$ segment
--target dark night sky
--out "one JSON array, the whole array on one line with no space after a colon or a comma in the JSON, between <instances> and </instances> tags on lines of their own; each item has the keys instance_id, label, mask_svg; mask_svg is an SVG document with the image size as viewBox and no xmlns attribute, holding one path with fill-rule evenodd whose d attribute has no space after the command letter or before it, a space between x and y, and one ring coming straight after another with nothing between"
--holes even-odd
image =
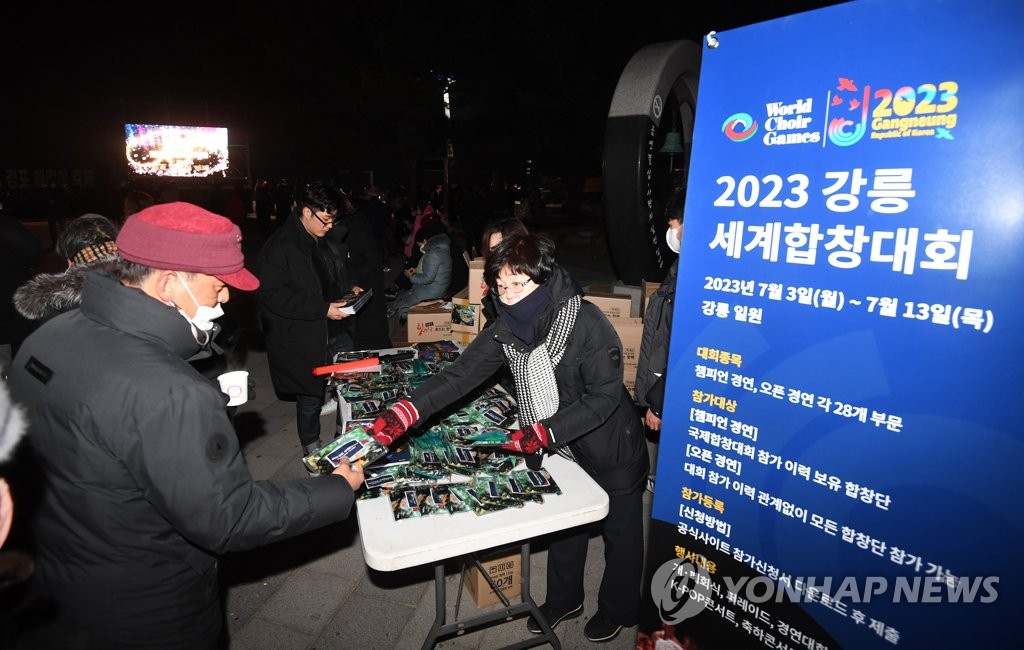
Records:
<instances>
[{"instance_id":1,"label":"dark night sky","mask_svg":"<svg viewBox=\"0 0 1024 650\"><path fill-rule=\"evenodd\" d=\"M80 3L58 11L48 3L21 3L20 9L7 8L4 42L7 88L5 103L13 112L0 158L4 168L92 168L100 175L123 176L123 122L227 125L232 145L248 144L253 175L269 177L374 168L383 176L403 174L410 161L436 159L448 134L461 164L485 169L505 162L513 173L529 157L537 167L560 174L570 167L585 175L599 175L604 122L617 79L630 57L644 45L683 38L698 39L710 30L721 31L830 4L826 1L763 2L744 8L726 2L624 2L558 3L551 0L527 0L512 3L462 2L283 3L272 10L250 8L249 3ZM438 70L457 77L450 125L443 120Z\"/></svg>"}]
</instances>

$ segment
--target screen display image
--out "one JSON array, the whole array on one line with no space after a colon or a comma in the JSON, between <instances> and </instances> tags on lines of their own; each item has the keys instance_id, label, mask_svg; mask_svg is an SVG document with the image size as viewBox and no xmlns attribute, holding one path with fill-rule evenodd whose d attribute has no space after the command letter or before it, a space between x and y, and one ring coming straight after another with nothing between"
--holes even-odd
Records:
<instances>
[{"instance_id":1,"label":"screen display image","mask_svg":"<svg viewBox=\"0 0 1024 650\"><path fill-rule=\"evenodd\" d=\"M203 177L226 172L229 164L227 129L222 127L209 127L139 124L125 124L125 150L128 163L132 171L137 174L173 177Z\"/></svg>"}]
</instances>

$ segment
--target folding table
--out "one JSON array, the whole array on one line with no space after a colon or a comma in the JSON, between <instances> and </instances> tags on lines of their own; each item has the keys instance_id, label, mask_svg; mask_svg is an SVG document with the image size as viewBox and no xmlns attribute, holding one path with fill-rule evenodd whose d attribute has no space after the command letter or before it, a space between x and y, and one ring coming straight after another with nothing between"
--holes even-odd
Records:
<instances>
[{"instance_id":1,"label":"folding table","mask_svg":"<svg viewBox=\"0 0 1024 650\"><path fill-rule=\"evenodd\" d=\"M357 501L357 514L364 556L369 567L383 571L392 571L429 563L435 563L435 620L422 647L429 650L439 638L530 612L541 626L543 633L507 647L526 648L549 642L557 650L562 646L530 594L530 540L539 536L600 520L608 513L608 496L600 486L576 464L556 455L545 458L544 466L561 489L562 495L544 495L544 504L532 503L479 516L469 513L394 521L387 496ZM521 546L521 566L522 602L464 619L447 622L444 560L474 555L478 552L516 542Z\"/></svg>"}]
</instances>

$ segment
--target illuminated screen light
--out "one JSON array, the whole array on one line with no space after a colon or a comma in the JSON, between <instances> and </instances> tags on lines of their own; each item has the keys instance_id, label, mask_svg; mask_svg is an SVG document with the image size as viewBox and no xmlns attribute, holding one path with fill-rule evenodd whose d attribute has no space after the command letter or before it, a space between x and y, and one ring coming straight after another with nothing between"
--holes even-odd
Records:
<instances>
[{"instance_id":1,"label":"illuminated screen light","mask_svg":"<svg viewBox=\"0 0 1024 650\"><path fill-rule=\"evenodd\" d=\"M227 171L229 162L227 129L219 127L175 126L169 125L125 124L126 158L132 171L138 174L174 177L203 177Z\"/></svg>"}]
</instances>

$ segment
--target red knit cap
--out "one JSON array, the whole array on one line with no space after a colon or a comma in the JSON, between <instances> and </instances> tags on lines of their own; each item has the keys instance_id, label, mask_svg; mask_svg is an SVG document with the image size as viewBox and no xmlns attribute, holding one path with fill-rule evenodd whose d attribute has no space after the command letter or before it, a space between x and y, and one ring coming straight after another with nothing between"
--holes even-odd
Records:
<instances>
[{"instance_id":1,"label":"red knit cap","mask_svg":"<svg viewBox=\"0 0 1024 650\"><path fill-rule=\"evenodd\" d=\"M116 240L118 252L127 260L153 268L202 273L214 276L231 286L243 290L254 290L259 287L259 280L244 267L244 259L241 247L241 231L232 221L190 203L174 202L155 205L130 216L121 229Z\"/></svg>"}]
</instances>

